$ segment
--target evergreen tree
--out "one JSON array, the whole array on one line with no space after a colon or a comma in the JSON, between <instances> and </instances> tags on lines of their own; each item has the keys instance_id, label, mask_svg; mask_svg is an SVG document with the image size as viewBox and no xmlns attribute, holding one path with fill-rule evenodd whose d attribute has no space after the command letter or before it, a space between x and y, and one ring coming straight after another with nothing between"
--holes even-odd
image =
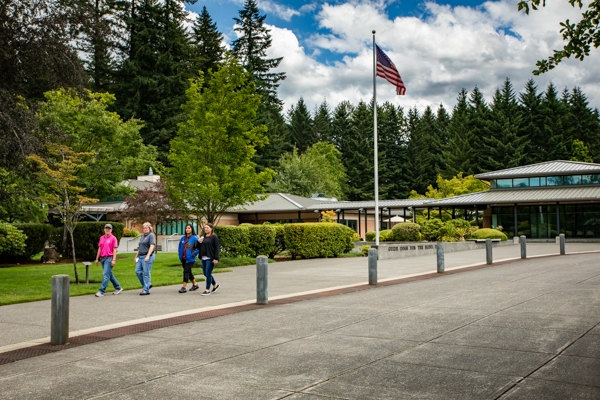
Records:
<instances>
[{"instance_id":1,"label":"evergreen tree","mask_svg":"<svg viewBox=\"0 0 600 400\"><path fill-rule=\"evenodd\" d=\"M368 105L362 100L353 111L351 119L351 129L345 132L343 137L345 149L345 153L342 159L347 172L348 180L348 199L352 201L369 200L374 199L374 171L373 167L374 163L373 142L374 133L373 128L373 110L371 105Z\"/></svg>"},{"instance_id":2,"label":"evergreen tree","mask_svg":"<svg viewBox=\"0 0 600 400\"><path fill-rule=\"evenodd\" d=\"M416 125L413 121L410 125L413 125L410 140L408 146L411 162L411 175L412 181L411 188L420 193L424 193L429 185L435 185L436 179L441 169L441 147L436 132L436 119L434 114L429 105L425 110L422 116L419 116L416 109L409 112L409 120L417 120Z\"/></svg>"},{"instance_id":3,"label":"evergreen tree","mask_svg":"<svg viewBox=\"0 0 600 400\"><path fill-rule=\"evenodd\" d=\"M217 30L217 25L213 21L205 6L204 5L199 16L194 22L192 29L192 47L195 59L194 64L195 69L203 72L205 77L211 75L207 74L209 70L216 71L218 63L222 61L225 50L222 44L223 40L223 34Z\"/></svg>"},{"instance_id":4,"label":"evergreen tree","mask_svg":"<svg viewBox=\"0 0 600 400\"><path fill-rule=\"evenodd\" d=\"M318 107L315 113L314 120L314 126L316 134L317 139L320 141L332 142L332 122L331 111L328 104L325 99Z\"/></svg>"},{"instance_id":5,"label":"evergreen tree","mask_svg":"<svg viewBox=\"0 0 600 400\"><path fill-rule=\"evenodd\" d=\"M232 50L233 54L253 77L258 91L261 95L268 98L262 101L278 102L276 91L280 81L285 79L285 72L271 72L279 65L283 57L268 59L266 56L266 50L271 46L272 40L268 29L264 25L264 21L267 15L260 15L256 0L246 0L243 9L239 11L239 18L233 18L237 26L233 29L241 35L232 43Z\"/></svg>"},{"instance_id":6,"label":"evergreen tree","mask_svg":"<svg viewBox=\"0 0 600 400\"><path fill-rule=\"evenodd\" d=\"M303 153L307 149L318 141L313 121L302 97L301 97L296 106L292 106L288 112L289 124L289 134L292 145L297 148L299 152Z\"/></svg>"},{"instance_id":7,"label":"evergreen tree","mask_svg":"<svg viewBox=\"0 0 600 400\"><path fill-rule=\"evenodd\" d=\"M409 167L406 137L403 128L404 122L403 109L397 108L392 104L387 102L378 108L379 168L379 193L381 199L394 199L407 198L410 192L409 171Z\"/></svg>"},{"instance_id":8,"label":"evergreen tree","mask_svg":"<svg viewBox=\"0 0 600 400\"><path fill-rule=\"evenodd\" d=\"M347 137L352 129L352 115L354 108L349 101L343 101L334 109L331 134L331 141L342 154L342 158L343 160L348 153L348 145L346 141Z\"/></svg>"},{"instance_id":9,"label":"evergreen tree","mask_svg":"<svg viewBox=\"0 0 600 400\"><path fill-rule=\"evenodd\" d=\"M447 180L457 175L461 172L466 175L472 175L478 162L478 153L477 142L470 125L470 111L467 102L467 91L463 88L458 96L457 103L453 111L452 116L447 128L449 139L448 144L443 152L444 170L443 175Z\"/></svg>"},{"instance_id":10,"label":"evergreen tree","mask_svg":"<svg viewBox=\"0 0 600 400\"><path fill-rule=\"evenodd\" d=\"M116 69L115 57L118 53L119 39L122 33L120 25L120 11L122 4L117 0L61 0L70 10L70 26L75 45L85 64L86 69L90 77L90 85L93 91L98 92L111 91Z\"/></svg>"},{"instance_id":11,"label":"evergreen tree","mask_svg":"<svg viewBox=\"0 0 600 400\"><path fill-rule=\"evenodd\" d=\"M567 133L569 140L570 153L573 154L572 144L574 140L578 140L584 143L589 150L589 155L595 160L600 160L600 121L597 109L592 110L588 105L587 97L583 94L580 88L576 87L571 92L567 98L568 109L569 111L567 119Z\"/></svg>"},{"instance_id":12,"label":"evergreen tree","mask_svg":"<svg viewBox=\"0 0 600 400\"><path fill-rule=\"evenodd\" d=\"M543 104L542 105L543 94L537 94L537 87L532 78L526 83L525 92L519 95L520 105L520 117L522 121L522 125L519 136L528 138L528 143L525 149L525 157L523 161L524 164L530 164L542 162L548 160L548 136L545 135L544 125Z\"/></svg>"},{"instance_id":13,"label":"evergreen tree","mask_svg":"<svg viewBox=\"0 0 600 400\"><path fill-rule=\"evenodd\" d=\"M264 124L268 127L267 134L268 144L257 151L255 158L258 170L276 166L280 156L291 149L289 142L289 134L282 114L282 104L276 93L280 81L285 79L285 72L271 72L278 67L282 58L266 58L266 53L272 42L269 29L264 26L265 15L260 15L256 0L246 0L243 9L239 11L239 18L234 18L236 25L235 30L240 35L232 44L232 53L240 62L250 74L256 85L257 90L262 97L260 106L257 112L256 124Z\"/></svg>"},{"instance_id":14,"label":"evergreen tree","mask_svg":"<svg viewBox=\"0 0 600 400\"><path fill-rule=\"evenodd\" d=\"M483 152L485 148L484 142L486 133L484 128L489 118L490 110L484 99L483 94L476 86L471 93L468 100L469 108L468 107L469 112L468 125L473 139L476 141L474 145L478 149L478 158L477 162L474 166L475 170L475 174L489 171L484 166L483 161L486 156Z\"/></svg>"},{"instance_id":15,"label":"evergreen tree","mask_svg":"<svg viewBox=\"0 0 600 400\"><path fill-rule=\"evenodd\" d=\"M542 105L541 112L543 120L543 136L547 139L546 158L540 161L561 160L565 160L569 159L570 151L570 143L566 136L566 128L568 113L568 108L567 104L558 98L558 92L551 82L547 88L542 100Z\"/></svg>"},{"instance_id":16,"label":"evergreen tree","mask_svg":"<svg viewBox=\"0 0 600 400\"><path fill-rule=\"evenodd\" d=\"M192 55L190 43L184 25L187 13L177 1L169 0L164 3L154 0L141 0L140 3L132 2L131 17L128 21L128 29L131 33L127 45L129 56L120 67L116 89L118 103L117 108L123 117L127 119L135 117L144 121L145 125L141 132L144 142L158 147L160 161L167 163L170 142L176 134L177 124L184 119L181 107L185 100L185 90L189 86L188 79L193 76L191 59Z\"/></svg>"},{"instance_id":17,"label":"evergreen tree","mask_svg":"<svg viewBox=\"0 0 600 400\"><path fill-rule=\"evenodd\" d=\"M436 133L439 142L441 146L446 147L449 141L449 136L447 130L447 128L450 122L451 117L446 110L442 103L440 105L436 114Z\"/></svg>"},{"instance_id":18,"label":"evergreen tree","mask_svg":"<svg viewBox=\"0 0 600 400\"><path fill-rule=\"evenodd\" d=\"M510 80L506 79L501 90L496 90L491 107L490 115L485 127L485 136L483 142L482 158L483 168L489 171L515 167L523 164L525 153L525 148L528 142L527 137L522 137L518 135L522 128L522 116L519 112L519 107Z\"/></svg>"}]
</instances>

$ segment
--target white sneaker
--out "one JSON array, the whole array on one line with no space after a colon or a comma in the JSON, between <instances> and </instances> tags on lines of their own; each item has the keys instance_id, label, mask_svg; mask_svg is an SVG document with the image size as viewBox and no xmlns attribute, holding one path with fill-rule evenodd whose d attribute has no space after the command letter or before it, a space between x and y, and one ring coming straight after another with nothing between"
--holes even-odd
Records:
<instances>
[{"instance_id":1,"label":"white sneaker","mask_svg":"<svg viewBox=\"0 0 600 400\"><path fill-rule=\"evenodd\" d=\"M104 295L105 294L99 291L95 294L95 297L103 297Z\"/></svg>"},{"instance_id":2,"label":"white sneaker","mask_svg":"<svg viewBox=\"0 0 600 400\"><path fill-rule=\"evenodd\" d=\"M113 293L113 295L117 295L121 293L123 290L123 288L119 288L121 289L116 289Z\"/></svg>"}]
</instances>

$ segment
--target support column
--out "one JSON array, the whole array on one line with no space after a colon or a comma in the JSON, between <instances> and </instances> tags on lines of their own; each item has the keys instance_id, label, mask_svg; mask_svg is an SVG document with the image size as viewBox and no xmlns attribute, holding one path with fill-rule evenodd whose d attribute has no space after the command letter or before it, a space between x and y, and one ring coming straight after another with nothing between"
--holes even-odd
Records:
<instances>
[{"instance_id":1,"label":"support column","mask_svg":"<svg viewBox=\"0 0 600 400\"><path fill-rule=\"evenodd\" d=\"M517 205L515 202L513 209L513 216L514 222L513 220L514 226L514 232L513 236L518 236L518 232L517 215Z\"/></svg>"},{"instance_id":2,"label":"support column","mask_svg":"<svg viewBox=\"0 0 600 400\"><path fill-rule=\"evenodd\" d=\"M560 211L559 202L556 202L556 218L557 234L559 234L561 233L560 226Z\"/></svg>"}]
</instances>

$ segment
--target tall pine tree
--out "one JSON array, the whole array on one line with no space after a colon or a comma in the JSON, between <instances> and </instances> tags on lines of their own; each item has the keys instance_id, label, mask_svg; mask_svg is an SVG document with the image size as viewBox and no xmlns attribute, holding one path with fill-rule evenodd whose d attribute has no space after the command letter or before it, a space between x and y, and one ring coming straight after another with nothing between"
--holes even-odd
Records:
<instances>
[{"instance_id":1,"label":"tall pine tree","mask_svg":"<svg viewBox=\"0 0 600 400\"><path fill-rule=\"evenodd\" d=\"M521 116L522 124L519 136L528 138L528 143L525 149L525 156L523 162L525 164L532 164L547 161L548 157L548 136L545 135L544 124L544 116L542 112L543 107L542 102L543 94L537 92L537 87L532 78L526 83L525 92L519 95L519 111Z\"/></svg>"},{"instance_id":2,"label":"tall pine tree","mask_svg":"<svg viewBox=\"0 0 600 400\"><path fill-rule=\"evenodd\" d=\"M378 135L379 141L378 145L379 153L379 194L381 199L396 199L407 198L410 192L409 171L409 165L406 138L404 130L404 121L403 110L386 101L382 106L378 107Z\"/></svg>"},{"instance_id":3,"label":"tall pine tree","mask_svg":"<svg viewBox=\"0 0 600 400\"><path fill-rule=\"evenodd\" d=\"M485 134L483 142L482 156L481 160L483 164L482 168L489 170L488 171L516 167L524 164L525 151L528 141L527 137L522 137L519 134L522 129L522 118L512 85L509 79L506 79L501 90L496 90L491 107L491 111L485 127Z\"/></svg>"},{"instance_id":4,"label":"tall pine tree","mask_svg":"<svg viewBox=\"0 0 600 400\"><path fill-rule=\"evenodd\" d=\"M223 46L223 37L222 33L218 31L216 23L212 19L205 6L204 6L199 16L194 22L192 29L192 48L194 55L194 67L204 73L205 79L211 75L207 74L209 70L216 71L218 63L222 61L224 56L225 50Z\"/></svg>"},{"instance_id":5,"label":"tall pine tree","mask_svg":"<svg viewBox=\"0 0 600 400\"><path fill-rule=\"evenodd\" d=\"M450 179L462 172L465 176L474 174L478 161L478 156L477 139L473 133L469 120L470 116L469 107L467 103L467 91L463 88L458 96L457 103L453 111L452 116L447 128L449 139L448 144L443 151L444 166L444 170L443 174L446 179Z\"/></svg>"},{"instance_id":6,"label":"tall pine tree","mask_svg":"<svg viewBox=\"0 0 600 400\"><path fill-rule=\"evenodd\" d=\"M291 143L302 153L307 149L318 141L313 121L304 101L302 97L301 97L296 105L291 107L288 113L289 123L289 132Z\"/></svg>"},{"instance_id":7,"label":"tall pine tree","mask_svg":"<svg viewBox=\"0 0 600 400\"><path fill-rule=\"evenodd\" d=\"M175 137L178 123L184 119L181 107L185 100L185 91L189 85L188 79L195 75L192 69L192 52L189 39L184 26L187 13L176 0L168 0L164 2L156 0L140 0L140 3L132 2L128 22L128 30L130 34L127 45L128 58L121 65L116 86L117 102L117 109L125 119L134 118L142 119L145 125L141 132L144 142L157 147L159 160L167 164L170 142Z\"/></svg>"},{"instance_id":8,"label":"tall pine tree","mask_svg":"<svg viewBox=\"0 0 600 400\"><path fill-rule=\"evenodd\" d=\"M331 111L329 105L325 99L318 107L315 113L314 120L314 126L317 138L320 141L324 141L332 143L332 122Z\"/></svg>"}]
</instances>

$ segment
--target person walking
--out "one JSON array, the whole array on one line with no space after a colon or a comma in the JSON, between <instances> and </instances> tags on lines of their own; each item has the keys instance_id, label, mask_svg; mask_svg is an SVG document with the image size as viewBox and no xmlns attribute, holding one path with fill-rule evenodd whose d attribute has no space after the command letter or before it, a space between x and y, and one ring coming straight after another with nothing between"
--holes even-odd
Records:
<instances>
[{"instance_id":1,"label":"person walking","mask_svg":"<svg viewBox=\"0 0 600 400\"><path fill-rule=\"evenodd\" d=\"M209 295L215 292L219 289L220 285L216 283L213 274L213 270L215 266L219 262L220 248L220 243L218 238L214 231L214 227L212 223L207 223L204 227L204 236L199 239L200 247L200 251L203 273L206 279L206 290L200 295ZM213 286L211 291L211 285Z\"/></svg>"},{"instance_id":2,"label":"person walking","mask_svg":"<svg viewBox=\"0 0 600 400\"><path fill-rule=\"evenodd\" d=\"M116 262L116 259L118 244L117 238L112 233L113 228L111 224L106 224L104 227L104 235L101 236L99 242L97 256L95 260L96 266L100 262L103 268L103 280L98 292L94 295L97 297L103 297L109 281L113 284L114 288L113 295L117 295L123 291L123 290L113 273L113 268Z\"/></svg>"},{"instance_id":3,"label":"person walking","mask_svg":"<svg viewBox=\"0 0 600 400\"><path fill-rule=\"evenodd\" d=\"M183 267L183 281L182 286L179 291L179 293L183 293L187 292L186 287L190 279L193 284L189 291L194 291L200 288L199 287L193 274L192 269L196 261L196 257L199 252L197 245L198 239L191 224L187 224L185 228L185 234L181 239L179 243L178 250L179 258Z\"/></svg>"},{"instance_id":4,"label":"person walking","mask_svg":"<svg viewBox=\"0 0 600 400\"><path fill-rule=\"evenodd\" d=\"M142 227L143 234L139 242L138 250L134 259L136 266L135 272L139 280L143 287L142 291L139 295L150 295L150 288L152 287L151 280L151 272L152 266L155 260L156 236L154 235L152 226L149 222L145 222Z\"/></svg>"}]
</instances>

